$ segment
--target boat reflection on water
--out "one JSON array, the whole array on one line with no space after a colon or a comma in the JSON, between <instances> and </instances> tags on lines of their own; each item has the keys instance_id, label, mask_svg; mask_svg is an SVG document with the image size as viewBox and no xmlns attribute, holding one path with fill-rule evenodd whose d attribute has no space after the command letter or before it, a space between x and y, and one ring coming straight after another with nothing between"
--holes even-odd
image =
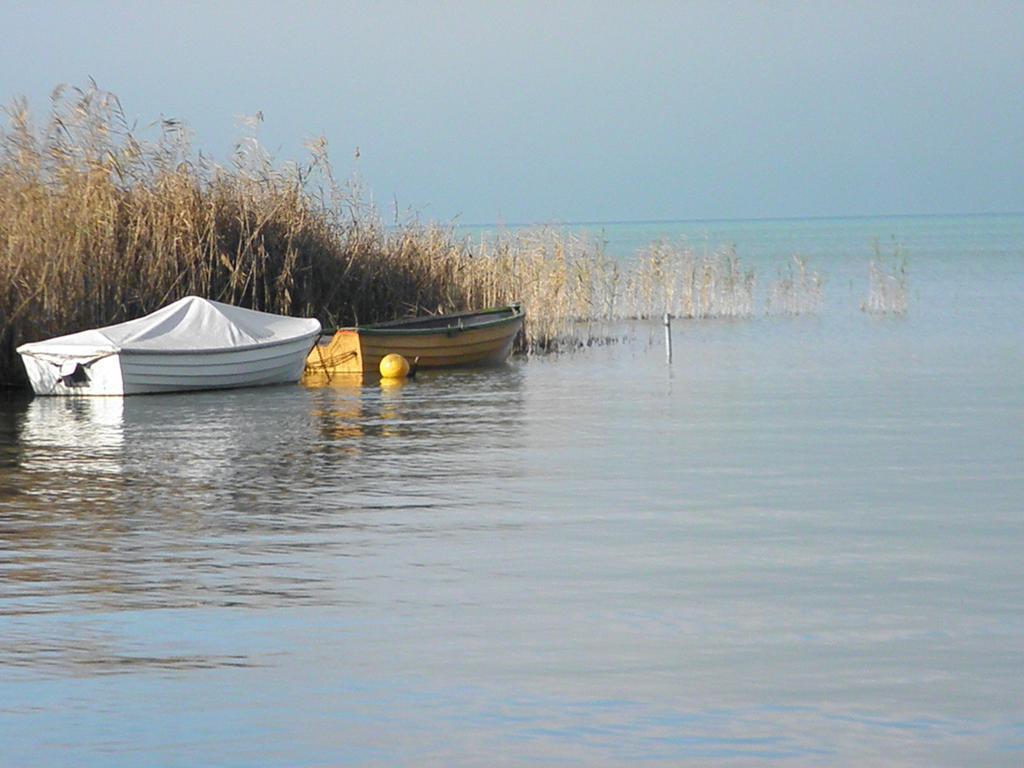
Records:
<instances>
[{"instance_id":1,"label":"boat reflection on water","mask_svg":"<svg viewBox=\"0 0 1024 768\"><path fill-rule=\"evenodd\" d=\"M26 411L19 441L23 450L22 467L27 471L52 471L57 461L62 474L87 478L97 476L118 475L122 473L122 450L124 443L124 416L125 400L121 397L48 398L37 397L30 402Z\"/></svg>"},{"instance_id":2,"label":"boat reflection on water","mask_svg":"<svg viewBox=\"0 0 1024 768\"><path fill-rule=\"evenodd\" d=\"M0 504L11 504L16 514L38 509L53 511L102 507L122 486L124 447L124 400L119 397L91 397L87 398L39 398L19 402L16 408L6 409L10 439L4 441L3 456L4 471L0 475Z\"/></svg>"},{"instance_id":3,"label":"boat reflection on water","mask_svg":"<svg viewBox=\"0 0 1024 768\"><path fill-rule=\"evenodd\" d=\"M440 447L450 450L478 444L481 431L494 430L499 434L511 428L508 440L516 441L516 425L522 421L522 371L514 365L475 369L421 370L415 379L386 379L374 374L335 375L330 381L306 379L302 383L315 404L311 412L319 430L318 452L333 454L408 456ZM401 445L377 442L381 438L400 439Z\"/></svg>"},{"instance_id":4,"label":"boat reflection on water","mask_svg":"<svg viewBox=\"0 0 1024 768\"><path fill-rule=\"evenodd\" d=\"M128 398L39 398L5 411L4 430L11 438L2 457L5 466L0 501L0 549L14 554L0 564L0 595L34 611L72 602L83 610L196 606L260 606L336 599L339 587L326 582L321 559L370 556L370 532L395 523L376 513L384 508L402 515L445 506L481 504L496 473L511 478L522 472L516 446L521 446L523 425L522 371L509 368L436 374L391 387L374 378L356 385L315 389L293 386Z\"/></svg>"},{"instance_id":5,"label":"boat reflection on water","mask_svg":"<svg viewBox=\"0 0 1024 768\"><path fill-rule=\"evenodd\" d=\"M319 438L319 447L322 452L358 455L361 451L361 438L365 436L363 407L361 393L364 379L360 374L351 376L337 377L331 382L326 381L314 387L310 394L314 405L311 410L311 416L317 427Z\"/></svg>"},{"instance_id":6,"label":"boat reflection on water","mask_svg":"<svg viewBox=\"0 0 1024 768\"><path fill-rule=\"evenodd\" d=\"M317 406L312 413L318 424L323 441L320 447L323 451L354 455L362 454L364 448L363 440L368 434L383 437L401 437L401 432L391 427L388 423L400 420L402 413L402 391L407 386L415 386L414 382L398 379L386 379L357 375L335 376L332 381L321 386L329 391L317 395Z\"/></svg>"},{"instance_id":7,"label":"boat reflection on water","mask_svg":"<svg viewBox=\"0 0 1024 768\"><path fill-rule=\"evenodd\" d=\"M314 404L311 411L318 433L311 465L317 468L315 485L321 499L332 508L360 512L383 509L430 509L450 504L459 499L486 499L495 473L514 478L524 472L520 460L515 458L515 449L524 443L524 378L522 366L509 365L497 368L420 371L414 380L390 382L375 376L338 378L328 386L306 389Z\"/></svg>"},{"instance_id":8,"label":"boat reflection on water","mask_svg":"<svg viewBox=\"0 0 1024 768\"><path fill-rule=\"evenodd\" d=\"M0 563L0 595L26 613L54 611L66 589L77 595L118 594L124 585L110 557L131 535L131 519L118 504L126 487L124 400L119 397L92 397L88 398L36 398L17 407L0 488L0 549L9 553ZM16 636L0 638L0 658L6 643L18 643ZM60 638L52 640L55 647L60 646Z\"/></svg>"}]
</instances>

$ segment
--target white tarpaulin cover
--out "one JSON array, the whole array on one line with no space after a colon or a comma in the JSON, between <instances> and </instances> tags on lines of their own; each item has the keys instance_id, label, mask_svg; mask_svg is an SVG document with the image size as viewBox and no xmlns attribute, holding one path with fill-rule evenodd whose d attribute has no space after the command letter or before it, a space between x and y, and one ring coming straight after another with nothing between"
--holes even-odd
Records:
<instances>
[{"instance_id":1,"label":"white tarpaulin cover","mask_svg":"<svg viewBox=\"0 0 1024 768\"><path fill-rule=\"evenodd\" d=\"M190 295L140 319L19 346L18 353L55 360L59 358L81 360L94 359L123 352L175 352L229 350L272 344L310 335L321 328L316 319L293 318L245 309Z\"/></svg>"}]
</instances>

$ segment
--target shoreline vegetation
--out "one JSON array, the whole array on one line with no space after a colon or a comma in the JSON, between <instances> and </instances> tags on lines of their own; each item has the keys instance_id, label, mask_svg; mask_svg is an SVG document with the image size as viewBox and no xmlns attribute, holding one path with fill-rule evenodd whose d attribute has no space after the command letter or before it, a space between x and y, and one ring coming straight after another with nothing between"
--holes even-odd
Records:
<instances>
[{"instance_id":1,"label":"shoreline vegetation","mask_svg":"<svg viewBox=\"0 0 1024 768\"><path fill-rule=\"evenodd\" d=\"M325 328L375 322L416 314L470 310L522 301L528 318L516 350L533 353L585 346L605 339L605 322L672 315L684 318L735 318L755 315L757 278L730 249L699 255L684 245L653 243L627 263L607 256L602 242L549 228L517 230L474 243L457 235L453 226L410 219L388 227L354 182L336 182L323 138L309 143L305 163L276 163L254 137L259 118L251 119L228 164L218 164L193 149L187 125L167 118L140 132L129 122L117 97L92 85L87 88L57 87L46 122L37 126L23 98L7 107L7 128L0 128L0 387L25 386L24 372L15 350L19 344L133 319L190 294L267 312L318 318ZM820 308L824 279L796 256L767 289L765 312L788 314L814 313ZM906 263L887 268L879 258L871 266L871 291L862 309L881 314L906 312Z\"/></svg>"}]
</instances>

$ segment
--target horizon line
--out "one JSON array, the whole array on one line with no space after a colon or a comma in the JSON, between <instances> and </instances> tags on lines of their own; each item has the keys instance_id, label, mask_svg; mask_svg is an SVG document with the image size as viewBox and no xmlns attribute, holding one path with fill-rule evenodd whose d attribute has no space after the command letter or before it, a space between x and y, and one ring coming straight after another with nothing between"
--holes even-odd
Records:
<instances>
[{"instance_id":1,"label":"horizon line","mask_svg":"<svg viewBox=\"0 0 1024 768\"><path fill-rule=\"evenodd\" d=\"M1018 211L963 212L927 213L859 214L792 216L770 216L681 218L582 220L543 220L506 222L502 221L459 223L456 216L451 222L457 227L478 228L491 227L570 226L620 225L627 224L670 224L693 223L724 223L747 222L848 220L930 218L987 218L1005 216L1024 216L1024 210Z\"/></svg>"}]
</instances>

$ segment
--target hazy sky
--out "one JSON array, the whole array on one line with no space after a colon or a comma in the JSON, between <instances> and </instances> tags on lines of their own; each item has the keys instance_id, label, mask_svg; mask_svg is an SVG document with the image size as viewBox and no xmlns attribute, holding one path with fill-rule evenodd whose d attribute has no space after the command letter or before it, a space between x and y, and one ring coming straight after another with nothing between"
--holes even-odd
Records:
<instances>
[{"instance_id":1,"label":"hazy sky","mask_svg":"<svg viewBox=\"0 0 1024 768\"><path fill-rule=\"evenodd\" d=\"M281 158L299 157L305 139L324 133L340 176L354 172L353 149L361 148L358 172L386 213L411 206L430 218L493 222L755 217L890 213L1024 211L1024 2L628 2L302 3L0 2L0 101L24 94L41 113L56 83L85 84L89 76L120 96L128 114L146 123L162 115L183 118L195 129L197 146L225 160L238 133L237 115L264 112L261 139Z\"/></svg>"}]
</instances>

